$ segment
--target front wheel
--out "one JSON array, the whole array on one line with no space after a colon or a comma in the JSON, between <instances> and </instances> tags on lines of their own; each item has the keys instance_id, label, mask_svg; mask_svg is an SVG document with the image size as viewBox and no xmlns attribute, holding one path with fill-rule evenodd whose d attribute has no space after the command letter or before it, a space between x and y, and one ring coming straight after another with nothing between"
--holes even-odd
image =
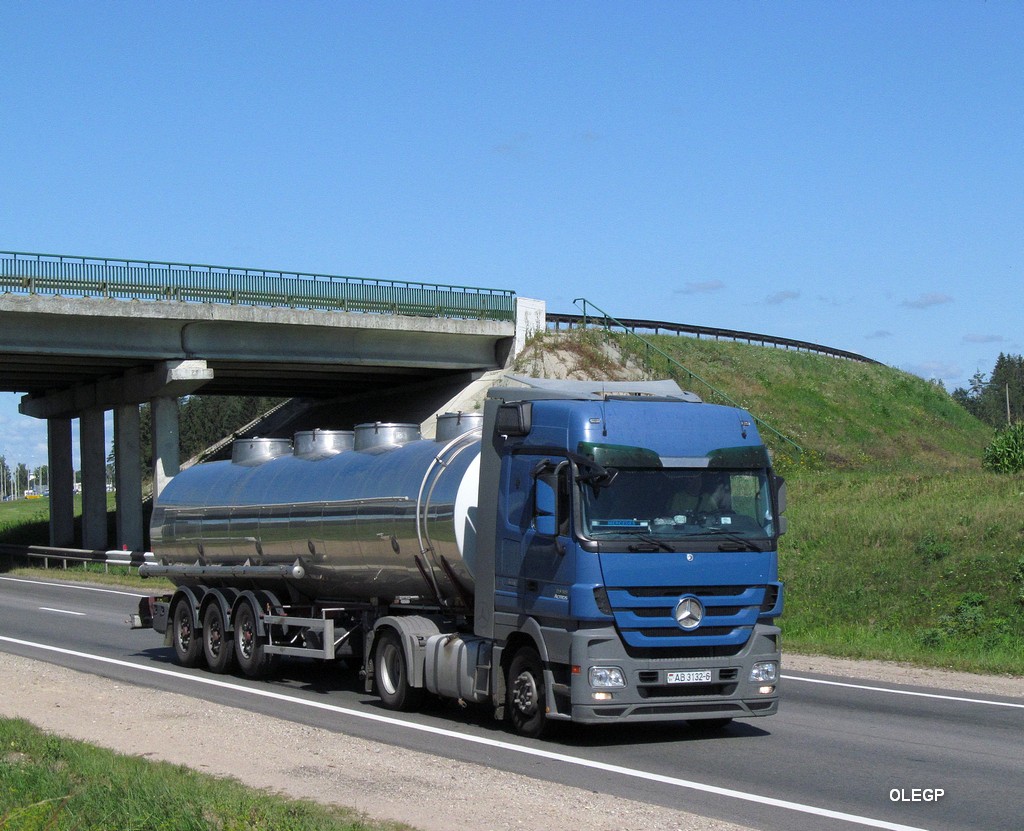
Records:
<instances>
[{"instance_id":1,"label":"front wheel","mask_svg":"<svg viewBox=\"0 0 1024 831\"><path fill-rule=\"evenodd\" d=\"M172 621L172 640L178 662L183 666L191 668L199 666L203 657L203 649L201 640L195 628L195 617L191 604L187 598L182 598L175 606Z\"/></svg>"},{"instance_id":2,"label":"front wheel","mask_svg":"<svg viewBox=\"0 0 1024 831\"><path fill-rule=\"evenodd\" d=\"M385 628L378 632L374 654L374 668L377 692L385 706L393 710L413 710L420 704L423 694L422 688L413 688L409 682L409 670L405 654L399 636L393 629Z\"/></svg>"},{"instance_id":3,"label":"front wheel","mask_svg":"<svg viewBox=\"0 0 1024 831\"><path fill-rule=\"evenodd\" d=\"M516 652L510 665L506 687L506 708L515 731L520 735L532 738L540 737L547 726L546 709L546 690L543 667L539 654L533 647L523 647Z\"/></svg>"}]
</instances>

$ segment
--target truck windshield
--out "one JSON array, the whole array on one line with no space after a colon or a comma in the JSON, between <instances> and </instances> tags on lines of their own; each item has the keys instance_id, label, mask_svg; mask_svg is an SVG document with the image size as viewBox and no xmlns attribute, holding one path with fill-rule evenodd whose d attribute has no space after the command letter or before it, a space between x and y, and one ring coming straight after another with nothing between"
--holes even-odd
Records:
<instances>
[{"instance_id":1,"label":"truck windshield","mask_svg":"<svg viewBox=\"0 0 1024 831\"><path fill-rule=\"evenodd\" d=\"M618 468L617 475L609 486L598 489L584 487L582 491L584 535L596 540L639 539L654 542L665 549L676 540L719 538L719 548L761 548L776 534L768 476L766 470L734 469L644 468Z\"/></svg>"}]
</instances>

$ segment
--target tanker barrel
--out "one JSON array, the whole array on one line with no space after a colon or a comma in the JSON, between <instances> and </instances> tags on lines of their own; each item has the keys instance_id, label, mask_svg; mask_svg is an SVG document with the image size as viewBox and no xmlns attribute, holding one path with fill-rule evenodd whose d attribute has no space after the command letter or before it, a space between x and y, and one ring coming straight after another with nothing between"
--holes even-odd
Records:
<instances>
[{"instance_id":1,"label":"tanker barrel","mask_svg":"<svg viewBox=\"0 0 1024 831\"><path fill-rule=\"evenodd\" d=\"M317 459L354 449L354 431L315 429L314 430L297 432L294 437L294 447L293 452L296 457L307 459Z\"/></svg>"},{"instance_id":2,"label":"tanker barrel","mask_svg":"<svg viewBox=\"0 0 1024 831\"><path fill-rule=\"evenodd\" d=\"M232 445L232 463L239 465L259 465L278 457L290 454L292 450L291 441L287 439L254 437L252 438L235 440Z\"/></svg>"},{"instance_id":3,"label":"tanker barrel","mask_svg":"<svg viewBox=\"0 0 1024 831\"><path fill-rule=\"evenodd\" d=\"M354 448L358 451L385 449L398 446L421 439L419 425L408 423L391 423L373 422L356 425L354 433Z\"/></svg>"},{"instance_id":4,"label":"tanker barrel","mask_svg":"<svg viewBox=\"0 0 1024 831\"><path fill-rule=\"evenodd\" d=\"M460 412L449 412L438 415L436 422L436 430L435 441L440 442L447 442L463 434L482 427L483 421L483 414L479 412L468 413Z\"/></svg>"}]
</instances>

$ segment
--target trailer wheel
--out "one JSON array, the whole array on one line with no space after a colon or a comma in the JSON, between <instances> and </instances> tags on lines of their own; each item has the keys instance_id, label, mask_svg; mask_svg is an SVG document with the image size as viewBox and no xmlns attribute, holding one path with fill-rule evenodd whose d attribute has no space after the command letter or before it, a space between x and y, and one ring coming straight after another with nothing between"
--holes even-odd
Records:
<instances>
[{"instance_id":1,"label":"trailer wheel","mask_svg":"<svg viewBox=\"0 0 1024 831\"><path fill-rule=\"evenodd\" d=\"M202 645L207 664L210 670L217 673L226 673L230 671L234 662L235 646L233 636L226 631L226 624L224 614L218 602L211 602L206 611L203 618Z\"/></svg>"},{"instance_id":2,"label":"trailer wheel","mask_svg":"<svg viewBox=\"0 0 1024 831\"><path fill-rule=\"evenodd\" d=\"M234 650L238 665L244 674L251 678L260 678L269 674L275 664L276 655L266 653L263 641L259 632L256 612L250 602L241 602L235 613L234 624Z\"/></svg>"},{"instance_id":3,"label":"trailer wheel","mask_svg":"<svg viewBox=\"0 0 1024 831\"><path fill-rule=\"evenodd\" d=\"M522 647L515 654L510 665L506 687L506 708L515 732L526 737L536 738L542 735L547 724L546 713L546 692L542 662L538 653L533 647Z\"/></svg>"},{"instance_id":4,"label":"trailer wheel","mask_svg":"<svg viewBox=\"0 0 1024 831\"><path fill-rule=\"evenodd\" d=\"M192 606L188 599L183 597L175 604L172 621L172 640L178 662L183 666L193 668L201 664L203 657L203 650L202 643L194 625L194 615Z\"/></svg>"},{"instance_id":5,"label":"trailer wheel","mask_svg":"<svg viewBox=\"0 0 1024 831\"><path fill-rule=\"evenodd\" d=\"M413 710L420 704L423 696L423 689L412 687L409 683L409 670L405 654L398 634L392 628L383 628L377 633L374 654L374 669L377 692L385 706L393 710Z\"/></svg>"}]
</instances>

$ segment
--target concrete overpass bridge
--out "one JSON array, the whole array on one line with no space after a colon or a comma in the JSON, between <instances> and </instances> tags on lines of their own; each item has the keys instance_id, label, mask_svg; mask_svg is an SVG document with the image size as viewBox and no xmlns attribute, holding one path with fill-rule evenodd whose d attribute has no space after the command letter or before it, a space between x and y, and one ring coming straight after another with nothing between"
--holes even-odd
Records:
<instances>
[{"instance_id":1,"label":"concrete overpass bridge","mask_svg":"<svg viewBox=\"0 0 1024 831\"><path fill-rule=\"evenodd\" d=\"M157 493L179 469L177 399L190 393L297 397L330 402L331 423L316 426L338 428L375 420L423 421L479 375L503 366L530 329L544 328L542 303L517 300L514 291L200 265L0 252L0 391L24 393L19 411L47 422L50 481L50 545L74 548L72 419L79 419L83 504L81 548L107 549L105 411L113 410L118 525L116 545L137 551L143 543L139 404L150 403L154 487Z\"/></svg>"}]
</instances>

